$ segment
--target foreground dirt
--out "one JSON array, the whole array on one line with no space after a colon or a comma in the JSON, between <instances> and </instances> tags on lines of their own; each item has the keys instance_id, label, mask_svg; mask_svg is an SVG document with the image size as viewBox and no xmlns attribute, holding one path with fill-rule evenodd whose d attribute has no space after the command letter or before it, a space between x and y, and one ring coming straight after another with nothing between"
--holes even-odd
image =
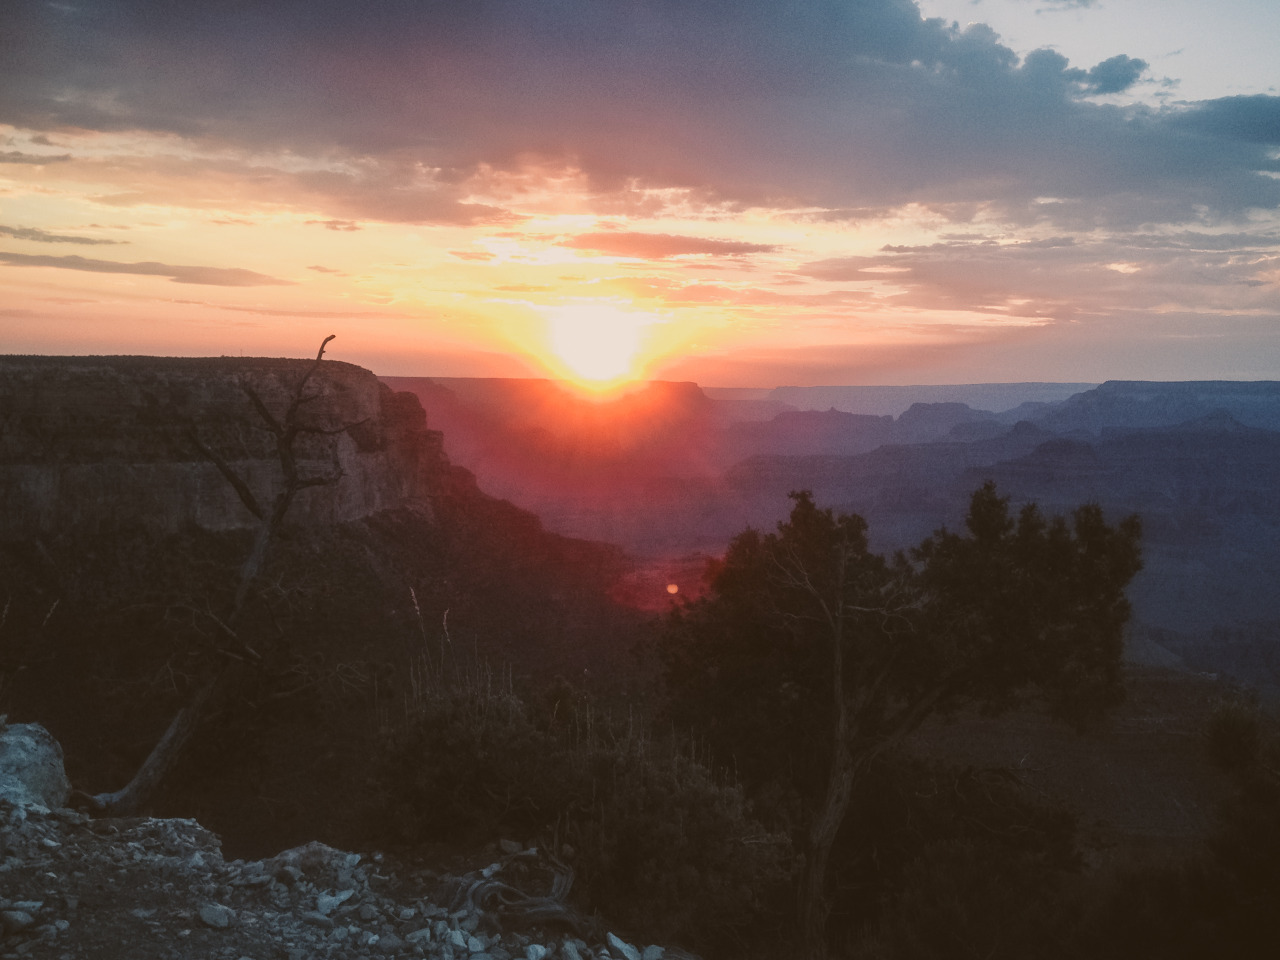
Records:
<instances>
[{"instance_id":1,"label":"foreground dirt","mask_svg":"<svg viewBox=\"0 0 1280 960\"><path fill-rule=\"evenodd\" d=\"M232 960L307 960L313 958L429 957L439 960L606 960L670 960L692 956L677 949L635 946L563 905L570 874L562 863L514 845L482 868L461 874L439 873L378 855L363 856L312 843L261 861L223 861L218 838L193 820L140 818L92 820L76 811L5 805L0 810L0 925L0 956L86 960L110 957L162 960L213 958Z\"/></svg>"}]
</instances>

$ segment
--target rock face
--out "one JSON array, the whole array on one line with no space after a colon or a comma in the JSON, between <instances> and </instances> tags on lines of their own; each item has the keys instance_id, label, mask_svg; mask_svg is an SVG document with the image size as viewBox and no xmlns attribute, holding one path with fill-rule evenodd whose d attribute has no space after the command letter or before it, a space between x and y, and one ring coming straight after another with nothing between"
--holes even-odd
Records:
<instances>
[{"instance_id":1,"label":"rock face","mask_svg":"<svg viewBox=\"0 0 1280 960\"><path fill-rule=\"evenodd\" d=\"M0 717L0 800L18 807L33 805L55 808L65 805L70 791L70 785L64 770L62 749L55 739L39 724L17 724L4 727L4 720Z\"/></svg>"},{"instance_id":2,"label":"rock face","mask_svg":"<svg viewBox=\"0 0 1280 960\"><path fill-rule=\"evenodd\" d=\"M253 526L257 521L200 446L216 452L241 476L260 501L270 504L281 478L275 439L249 393L256 394L274 417L282 421L294 390L312 361L224 358L104 357L100 358L0 357L0 540L25 539L68 528L106 531L140 526L159 536L187 529L228 530ZM431 497L449 472L440 434L426 429L425 413L412 395L394 393L368 371L346 363L325 361L308 383L299 421L306 428L295 441L300 476L341 478L335 483L300 491L289 518L307 523L350 521Z\"/></svg>"}]
</instances>

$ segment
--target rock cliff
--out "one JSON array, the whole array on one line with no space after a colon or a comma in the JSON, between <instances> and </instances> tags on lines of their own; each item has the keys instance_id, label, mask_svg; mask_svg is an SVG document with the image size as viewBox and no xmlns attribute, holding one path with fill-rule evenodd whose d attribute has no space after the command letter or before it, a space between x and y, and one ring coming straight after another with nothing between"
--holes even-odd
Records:
<instances>
[{"instance_id":1,"label":"rock cliff","mask_svg":"<svg viewBox=\"0 0 1280 960\"><path fill-rule=\"evenodd\" d=\"M334 480L299 490L242 607L233 601L259 522L228 476L240 479L250 501L270 505L287 473L271 423L281 424L311 361L257 359L71 358L1 357L0 362L0 712L45 725L64 746L72 784L90 794L121 788L162 734L173 716L229 658L246 658L242 679L155 801L156 812L198 817L237 850L257 851L312 839L345 844L376 842L384 829L376 788L389 723L406 700L424 657L475 660L535 677L598 675L628 654L633 620L608 598L625 558L614 547L547 534L537 517L480 491L472 475L448 462L441 433L429 428L418 398L394 392L358 366L325 360L307 382L291 450L299 479Z\"/></svg>"},{"instance_id":2,"label":"rock cliff","mask_svg":"<svg viewBox=\"0 0 1280 960\"><path fill-rule=\"evenodd\" d=\"M33 537L68 528L108 530L142 526L158 536L187 529L228 530L253 526L257 522L200 445L219 453L262 501L268 502L281 476L274 437L249 398L252 391L278 419L311 362L276 359L107 357L0 357L0 540ZM296 521L332 523L359 519L414 501L428 505L450 474L439 433L427 429L425 415L415 396L394 393L366 369L326 360L308 382L300 419L307 429L295 441L300 474L339 477L336 483L302 490L289 513Z\"/></svg>"}]
</instances>

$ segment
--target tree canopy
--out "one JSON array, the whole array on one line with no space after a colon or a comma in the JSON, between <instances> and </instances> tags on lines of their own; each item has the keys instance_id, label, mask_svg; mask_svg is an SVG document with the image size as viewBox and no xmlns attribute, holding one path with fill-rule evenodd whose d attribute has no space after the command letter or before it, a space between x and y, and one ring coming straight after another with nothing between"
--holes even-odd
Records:
<instances>
[{"instance_id":1,"label":"tree canopy","mask_svg":"<svg viewBox=\"0 0 1280 960\"><path fill-rule=\"evenodd\" d=\"M1058 715L1079 721L1120 700L1123 631L1131 612L1123 591L1141 566L1137 516L1109 525L1097 504L1078 507L1071 518L1046 518L1033 503L1014 514L990 481L972 495L962 534L942 529L910 551L887 558L869 550L864 518L818 507L808 492L793 493L791 517L770 534L747 530L735 538L711 577L709 595L673 613L660 650L675 717L699 728L723 761L732 763L748 787L791 797L799 827L808 831L807 892L801 892L808 955L818 956L826 859L859 775L869 763L936 712L968 702L998 711L1029 695L1040 695Z\"/></svg>"}]
</instances>

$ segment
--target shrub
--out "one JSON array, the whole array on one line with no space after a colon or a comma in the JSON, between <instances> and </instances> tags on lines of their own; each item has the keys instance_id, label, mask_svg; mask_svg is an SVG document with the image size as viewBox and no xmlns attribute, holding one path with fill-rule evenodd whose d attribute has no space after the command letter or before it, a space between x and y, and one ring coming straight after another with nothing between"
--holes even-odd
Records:
<instances>
[{"instance_id":1,"label":"shrub","mask_svg":"<svg viewBox=\"0 0 1280 960\"><path fill-rule=\"evenodd\" d=\"M499 837L536 841L561 851L572 847L581 904L654 939L679 940L710 955L743 957L772 949L769 938L788 914L794 859L788 837L768 832L751 818L740 786L722 781L684 745L670 740L656 742L633 716L621 721L604 714L586 698L561 688L527 699L517 695L511 681L476 669L423 674L399 730L392 737L383 768L383 786L390 817L401 840L461 840L478 843Z\"/></svg>"}]
</instances>

